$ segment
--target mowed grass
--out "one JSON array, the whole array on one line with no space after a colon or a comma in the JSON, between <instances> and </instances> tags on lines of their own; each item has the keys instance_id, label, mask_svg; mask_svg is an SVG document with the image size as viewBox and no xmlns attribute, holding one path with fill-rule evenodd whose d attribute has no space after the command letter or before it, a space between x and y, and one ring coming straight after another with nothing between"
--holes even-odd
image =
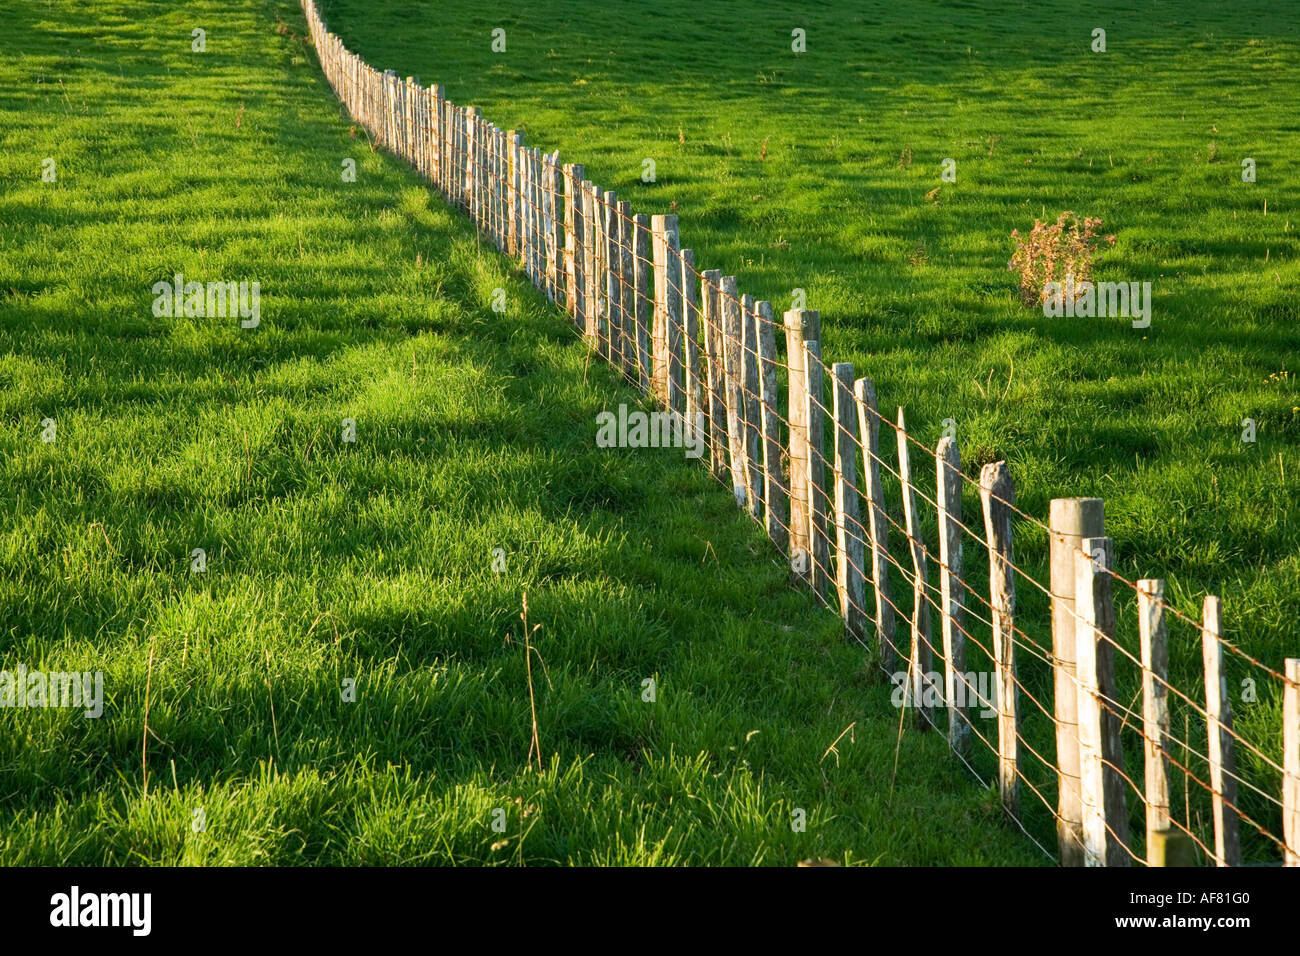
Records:
<instances>
[{"instance_id":1,"label":"mowed grass","mask_svg":"<svg viewBox=\"0 0 1300 956\"><path fill-rule=\"evenodd\" d=\"M1195 619L1207 592L1223 596L1226 637L1275 669L1300 651L1300 311L1297 231L1300 226L1300 48L1292 12L1267 2L959 3L841 0L798 11L776 0L710 7L678 0L601 5L580 2L416 5L386 0L320 0L328 26L373 66L445 85L447 97L586 167L586 176L647 214L674 212L698 266L740 276L740 289L786 310L797 288L822 315L823 356L874 378L886 418L904 405L912 435L932 448L951 418L971 478L989 461L1008 460L1020 509L1045 521L1052 497L1102 496L1120 575L1166 578L1170 600ZM1010 234L1068 210L1101 218L1117 244L1100 258L1098 280L1152 283L1151 327L1135 330L1128 318L1048 318L1018 300ZM1280 762L1279 684L1231 655L1227 666L1239 730ZM1186 623L1171 623L1171 666L1175 685L1202 701L1200 635ZM1175 700L1177 733L1194 748L1175 756L1204 781L1204 727ZM1021 521L1015 546L1018 564L1046 584L1046 537ZM1019 624L1050 648L1046 599L1021 579ZM1051 701L1050 670L1043 660L1021 653L1021 680L1039 701ZM1050 761L1053 727L1027 702L1025 734ZM1120 639L1137 653L1132 591L1117 588ZM1254 784L1276 797L1280 778L1267 764L1243 753L1243 770ZM1276 831L1277 807L1246 789L1242 807ZM1050 770L1025 754L1032 778L1053 806L1056 786ZM1140 699L1137 669L1121 657L1120 690L1125 701ZM1209 814L1193 783L1191 802L1178 812L1204 829ZM1248 858L1277 856L1245 825ZM934 515L928 508L922 525L932 555L938 554ZM966 488L967 522L979 528L979 497ZM920 491L933 498L933 468L921 464ZM806 53L791 52L794 28L806 31ZM956 160L956 183L941 180L944 159ZM1106 52L1091 51L1096 27L1106 30ZM1256 183L1241 180L1245 158L1255 160ZM495 28L505 29L506 51L491 49ZM656 182L642 182L645 159L654 159ZM1241 440L1247 417L1256 423L1256 442ZM1256 698L1240 682L1255 677ZM968 546L980 574L979 546Z\"/></svg>"},{"instance_id":2,"label":"mowed grass","mask_svg":"<svg viewBox=\"0 0 1300 956\"><path fill-rule=\"evenodd\" d=\"M0 30L0 670L103 671L107 706L97 721L68 710L0 709L0 864L790 864L804 856L883 864L1034 864L1045 858L1000 818L995 799L947 759L939 736L899 735L898 714L835 618L790 584L783 563L705 471L676 451L596 449L595 413L637 398L587 355L562 318L402 166L351 134L307 47L297 10L263 2L38 2L5 11ZM244 331L235 317L154 318L152 284L181 272L188 280L261 282L261 327ZM542 770L529 769L531 716L520 612L527 598ZM207 53L190 52L193 28L207 29ZM206 550L207 572L190 573L193 549ZM358 182L341 181L342 159L357 161ZM507 290L507 314L490 310L495 288ZM57 182L40 181L44 158L56 160ZM356 420L356 444L342 441L342 419ZM43 420L55 421L55 442L42 442ZM505 572L493 571L494 548L506 552Z\"/></svg>"}]
</instances>

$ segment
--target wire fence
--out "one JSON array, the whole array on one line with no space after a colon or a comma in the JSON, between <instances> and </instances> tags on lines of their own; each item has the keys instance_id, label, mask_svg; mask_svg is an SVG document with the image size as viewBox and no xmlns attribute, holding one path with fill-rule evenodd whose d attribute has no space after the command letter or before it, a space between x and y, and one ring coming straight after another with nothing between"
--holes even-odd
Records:
<instances>
[{"instance_id":1,"label":"wire fence","mask_svg":"<svg viewBox=\"0 0 1300 956\"><path fill-rule=\"evenodd\" d=\"M881 414L874 383L845 363L825 364L818 311L787 310L779 323L771 303L740 294L736 277L697 268L692 250L681 247L676 215L633 215L630 203L586 180L584 167L523 144L523 137L447 100L443 88L373 69L328 31L311 0L302 2L324 74L349 113L378 145L407 160L568 316L593 350L664 409L668 439L697 439L708 452L701 459L788 558L792 574L844 618L846 632L895 686L895 701L912 712L915 726L943 731L956 758L982 782L997 787L1006 815L1049 856L1065 865L1300 864L1300 659L1287 659L1279 672L1224 638L1220 598L1206 595L1199 621L1168 603L1162 579L1129 580L1116 572L1100 498L1054 498L1047 522L1016 507L1016 485L1005 461L967 475L953 436L930 448L909 433L901 407L893 421ZM1197 679L1181 690L1169 678L1170 631L1174 648L1201 647ZM1250 721L1254 741L1234 723L1230 688L1249 683L1265 719ZM1015 557L1016 547L1047 555L1046 583ZM880 445L893 432L892 464Z\"/></svg>"}]
</instances>

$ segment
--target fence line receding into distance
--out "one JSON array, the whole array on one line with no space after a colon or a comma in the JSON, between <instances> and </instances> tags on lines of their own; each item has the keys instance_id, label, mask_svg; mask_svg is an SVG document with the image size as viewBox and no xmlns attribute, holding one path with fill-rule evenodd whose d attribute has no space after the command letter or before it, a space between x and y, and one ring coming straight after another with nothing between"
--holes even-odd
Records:
<instances>
[{"instance_id":1,"label":"fence line receding into distance","mask_svg":"<svg viewBox=\"0 0 1300 956\"><path fill-rule=\"evenodd\" d=\"M918 726L942 729L954 754L981 782L995 782L1005 813L1032 838L1055 824L1055 857L1064 865L1240 865L1244 830L1252 862L1300 865L1300 658L1275 671L1225 639L1220 598L1206 595L1199 621L1167 603L1162 579L1131 581L1114 571L1114 544L1105 534L1103 502L1095 498L1054 498L1046 523L1016 507L1016 483L1005 461L984 464L977 478L964 474L957 442L946 436L932 449L909 433L901 407L895 421L881 412L873 379L856 376L852 364L823 361L819 312L796 308L777 320L772 304L739 293L737 278L697 266L682 244L676 215L633 215L630 203L586 180L584 167L524 144L522 136L446 99L444 88L372 69L327 29L312 0L301 0L324 74L349 113L383 147L409 162L569 317L591 348L671 415L674 426L704 443L706 464L788 558L793 575L844 618L846 631L893 681ZM1230 690L1245 678L1254 681L1257 707L1276 707L1280 717L1254 743L1234 724ZM1201 647L1192 690L1179 690L1170 676L1170 648ZM1028 544L1048 552L1047 584L1016 563L1015 550ZM1136 636L1117 619L1117 603L1134 611ZM894 465L882 453L882 429L894 433ZM934 520L938 555L924 542Z\"/></svg>"}]
</instances>

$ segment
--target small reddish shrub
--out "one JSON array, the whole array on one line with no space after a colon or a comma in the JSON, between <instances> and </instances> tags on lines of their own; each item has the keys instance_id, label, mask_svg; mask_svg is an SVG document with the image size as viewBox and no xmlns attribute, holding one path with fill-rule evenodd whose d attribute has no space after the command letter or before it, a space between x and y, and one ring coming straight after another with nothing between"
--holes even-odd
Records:
<instances>
[{"instance_id":1,"label":"small reddish shrub","mask_svg":"<svg viewBox=\"0 0 1300 956\"><path fill-rule=\"evenodd\" d=\"M1103 221L1098 218L1085 217L1081 219L1070 210L1061 213L1054 225L1036 220L1029 234L1022 236L1019 230L1012 230L1011 237L1017 246L1007 267L1018 274L1021 298L1027 306L1041 305L1046 298L1046 284L1053 281L1065 283L1071 275L1076 286L1089 280L1100 243L1115 246L1115 235L1099 236L1098 231Z\"/></svg>"}]
</instances>

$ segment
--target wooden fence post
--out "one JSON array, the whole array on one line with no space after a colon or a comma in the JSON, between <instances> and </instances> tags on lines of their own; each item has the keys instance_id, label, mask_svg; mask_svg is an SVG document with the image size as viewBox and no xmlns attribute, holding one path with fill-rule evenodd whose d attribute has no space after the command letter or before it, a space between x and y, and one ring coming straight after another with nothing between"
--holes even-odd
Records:
<instances>
[{"instance_id":1,"label":"wooden fence post","mask_svg":"<svg viewBox=\"0 0 1300 956\"><path fill-rule=\"evenodd\" d=\"M482 160L480 194L481 214L487 241L497 243L496 226L495 195L497 176L495 162L496 126L489 122L483 122L482 127L482 143L480 154Z\"/></svg>"},{"instance_id":2,"label":"wooden fence post","mask_svg":"<svg viewBox=\"0 0 1300 956\"><path fill-rule=\"evenodd\" d=\"M742 358L743 336L741 305L735 276L723 276L719 296L722 318L725 371L725 394L730 471L733 493L739 507L745 507L748 502L748 469L744 443L745 437Z\"/></svg>"},{"instance_id":3,"label":"wooden fence post","mask_svg":"<svg viewBox=\"0 0 1300 956\"><path fill-rule=\"evenodd\" d=\"M593 251L595 236L595 214L594 187L591 181L584 180L580 185L581 217L583 221L582 232L582 270L585 282L583 298L586 304L585 319L585 335L591 348L604 352L601 341L600 322L602 313L598 297L596 293L595 258Z\"/></svg>"},{"instance_id":4,"label":"wooden fence post","mask_svg":"<svg viewBox=\"0 0 1300 956\"><path fill-rule=\"evenodd\" d=\"M566 275L564 205L565 197L562 168L558 150L551 154L546 170L546 179L549 214L549 230L547 238L548 262L548 276L552 300L567 310L567 279Z\"/></svg>"},{"instance_id":5,"label":"wooden fence post","mask_svg":"<svg viewBox=\"0 0 1300 956\"><path fill-rule=\"evenodd\" d=\"M653 267L651 248L650 216L638 213L634 218L635 241L634 246L634 265L636 301L635 312L639 386L644 393L651 388L652 365L650 331L652 303L650 296Z\"/></svg>"},{"instance_id":6,"label":"wooden fence post","mask_svg":"<svg viewBox=\"0 0 1300 956\"><path fill-rule=\"evenodd\" d=\"M500 132L496 124L484 124L484 147L481 152L484 157L484 185L482 185L482 204L484 204L484 224L491 242L500 250L500 234L497 228L497 187L500 182L500 174L497 168L497 138Z\"/></svg>"},{"instance_id":7,"label":"wooden fence post","mask_svg":"<svg viewBox=\"0 0 1300 956\"><path fill-rule=\"evenodd\" d=\"M1115 622L1109 570L1113 565L1113 544L1108 537L1083 538L1076 560L1075 604L1078 617L1076 632L1078 694L1077 699L1080 766L1080 793L1083 821L1084 866L1128 866L1130 862L1128 820L1123 773L1123 762L1114 678L1114 648Z\"/></svg>"},{"instance_id":8,"label":"wooden fence post","mask_svg":"<svg viewBox=\"0 0 1300 956\"><path fill-rule=\"evenodd\" d=\"M518 132L512 129L508 134L509 169L508 173L510 185L508 200L509 234L509 253L517 260L522 263L524 259L522 227L522 150L523 136Z\"/></svg>"},{"instance_id":9,"label":"wooden fence post","mask_svg":"<svg viewBox=\"0 0 1300 956\"><path fill-rule=\"evenodd\" d=\"M622 300L618 282L620 260L618 250L619 225L617 191L608 190L603 193L601 209L603 246L599 251L604 267L604 297L607 304L609 335L608 359L616 369L622 370L624 365L625 333L622 312Z\"/></svg>"},{"instance_id":10,"label":"wooden fence post","mask_svg":"<svg viewBox=\"0 0 1300 956\"><path fill-rule=\"evenodd\" d=\"M1205 598L1203 606L1202 640L1205 677L1208 747L1215 839L1216 865L1223 867L1239 866L1241 861L1237 804L1237 787L1232 713L1223 662L1221 599L1211 594Z\"/></svg>"},{"instance_id":11,"label":"wooden fence post","mask_svg":"<svg viewBox=\"0 0 1300 956\"><path fill-rule=\"evenodd\" d=\"M537 259L534 200L534 171L533 166L534 152L532 148L525 146L520 149L519 157L520 177L520 199L521 261L524 273L530 282L536 286L537 282L536 263Z\"/></svg>"},{"instance_id":12,"label":"wooden fence post","mask_svg":"<svg viewBox=\"0 0 1300 956\"><path fill-rule=\"evenodd\" d=\"M483 165L482 185L480 190L482 198L482 215L488 240L495 244L499 244L496 217L496 189L499 177L496 167L496 152L497 126L486 121L483 125L483 144L481 150Z\"/></svg>"},{"instance_id":13,"label":"wooden fence post","mask_svg":"<svg viewBox=\"0 0 1300 956\"><path fill-rule=\"evenodd\" d=\"M625 334L624 347L624 369L629 381L635 384L639 382L639 363L637 334L635 268L634 262L635 226L630 201L622 201L618 204L617 213L619 236L620 307Z\"/></svg>"},{"instance_id":14,"label":"wooden fence post","mask_svg":"<svg viewBox=\"0 0 1300 956\"><path fill-rule=\"evenodd\" d=\"M554 235L554 228L551 224L552 219L550 185L550 153L542 152L535 167L537 174L537 286L547 298L554 302L555 298L555 287L551 281L551 266L552 260L551 239Z\"/></svg>"},{"instance_id":15,"label":"wooden fence post","mask_svg":"<svg viewBox=\"0 0 1300 956\"><path fill-rule=\"evenodd\" d=\"M477 167L478 130L480 111L473 106L466 109L466 155L464 187L467 213L478 228L477 191L477 181L479 174Z\"/></svg>"},{"instance_id":16,"label":"wooden fence post","mask_svg":"<svg viewBox=\"0 0 1300 956\"><path fill-rule=\"evenodd\" d=\"M461 194L463 187L463 177L461 147L460 108L449 100L444 102L446 117L448 159L447 174L447 193L448 201L457 208L461 208Z\"/></svg>"},{"instance_id":17,"label":"wooden fence post","mask_svg":"<svg viewBox=\"0 0 1300 956\"><path fill-rule=\"evenodd\" d=\"M910 681L905 699L908 705L915 708L916 726L924 731L933 721L931 702L933 698L930 675L933 667L929 599L926 593L928 572L926 551L923 541L910 465L910 451L904 411L900 406L898 410L896 434L901 492L904 507L905 529L908 539L913 571L913 612L911 623Z\"/></svg>"},{"instance_id":18,"label":"wooden fence post","mask_svg":"<svg viewBox=\"0 0 1300 956\"><path fill-rule=\"evenodd\" d=\"M752 518L761 522L765 500L762 467L760 397L760 388L758 364L757 319L754 299L746 293L741 299L742 332L742 364L745 434L745 449L747 464L748 509Z\"/></svg>"},{"instance_id":19,"label":"wooden fence post","mask_svg":"<svg viewBox=\"0 0 1300 956\"><path fill-rule=\"evenodd\" d=\"M480 214L488 240L496 243L495 203L495 192L497 177L495 166L495 150L496 128L494 124L484 121L481 126L482 142L480 149L481 168L480 193Z\"/></svg>"},{"instance_id":20,"label":"wooden fence post","mask_svg":"<svg viewBox=\"0 0 1300 956\"><path fill-rule=\"evenodd\" d=\"M1283 693L1283 786L1282 813L1283 819L1284 865L1291 867L1300 867L1300 658L1290 658L1285 661L1284 674L1286 678Z\"/></svg>"},{"instance_id":21,"label":"wooden fence post","mask_svg":"<svg viewBox=\"0 0 1300 956\"><path fill-rule=\"evenodd\" d=\"M1170 828L1169 758L1167 748L1170 735L1170 716L1167 694L1167 626L1164 603L1164 580L1144 579L1137 582L1137 600L1141 659L1143 671L1144 783L1146 816L1147 864L1155 867L1156 832Z\"/></svg>"},{"instance_id":22,"label":"wooden fence post","mask_svg":"<svg viewBox=\"0 0 1300 956\"><path fill-rule=\"evenodd\" d=\"M467 186L467 178L470 174L471 165L469 161L468 142L468 111L464 108L459 107L455 109L458 131L457 206L461 211L467 213L469 208Z\"/></svg>"},{"instance_id":23,"label":"wooden fence post","mask_svg":"<svg viewBox=\"0 0 1300 956\"><path fill-rule=\"evenodd\" d=\"M856 409L853 396L854 370L852 363L836 363L832 366L835 461L835 522L837 555L836 582L841 615L845 622L847 633L860 642L865 635L864 557L865 551L856 474L857 447L858 443ZM779 446L774 437L769 446L779 456Z\"/></svg>"},{"instance_id":24,"label":"wooden fence post","mask_svg":"<svg viewBox=\"0 0 1300 956\"><path fill-rule=\"evenodd\" d=\"M706 270L702 275L702 315L707 366L710 461L711 472L715 478L725 481L728 470L729 441L727 429L725 355L719 294L721 270Z\"/></svg>"},{"instance_id":25,"label":"wooden fence post","mask_svg":"<svg viewBox=\"0 0 1300 956\"><path fill-rule=\"evenodd\" d=\"M810 555L810 585L817 597L824 597L829 581L829 539L826 520L828 498L825 487L824 426L824 366L821 360L820 342L808 341L803 345L805 380L807 392L806 415L808 445L807 468L807 500L806 509L809 525Z\"/></svg>"},{"instance_id":26,"label":"wooden fence post","mask_svg":"<svg viewBox=\"0 0 1300 956\"><path fill-rule=\"evenodd\" d=\"M680 413L683 409L682 401L681 316L682 304L680 270L678 220L676 215L657 215L652 217L654 249L655 301L653 339L654 345L653 374L655 393L664 407Z\"/></svg>"},{"instance_id":27,"label":"wooden fence post","mask_svg":"<svg viewBox=\"0 0 1300 956\"><path fill-rule=\"evenodd\" d=\"M680 250L680 239L675 227L676 217L674 217L674 228L667 234L667 316L666 345L668 362L666 371L668 388L667 407L680 416L684 416L686 411L684 354L684 314L685 304L683 275L684 265Z\"/></svg>"},{"instance_id":28,"label":"wooden fence post","mask_svg":"<svg viewBox=\"0 0 1300 956\"><path fill-rule=\"evenodd\" d=\"M541 149L534 147L530 152L529 174L530 178L530 194L529 199L532 215L530 244L533 251L532 277L535 287L544 293L547 293L547 282L546 215L543 203L543 163Z\"/></svg>"},{"instance_id":29,"label":"wooden fence post","mask_svg":"<svg viewBox=\"0 0 1300 956\"><path fill-rule=\"evenodd\" d=\"M603 229L599 213L601 191L594 183L586 182L584 186L584 211L587 217L585 260L587 264L587 296L589 316L592 322L591 331L593 344L599 355L608 356L608 315L602 263L598 253Z\"/></svg>"},{"instance_id":30,"label":"wooden fence post","mask_svg":"<svg viewBox=\"0 0 1300 956\"><path fill-rule=\"evenodd\" d=\"M585 225L582 211L581 184L585 168L580 164L573 164L567 169L566 190L566 255L569 274L569 297L572 304L572 314L576 325L585 332L588 306L585 295L586 282L585 278L583 250L585 242Z\"/></svg>"},{"instance_id":31,"label":"wooden fence post","mask_svg":"<svg viewBox=\"0 0 1300 956\"><path fill-rule=\"evenodd\" d=\"M683 321L684 361L684 396L685 418L692 432L699 431L698 441L705 440L701 425L703 419L700 378L701 365L700 330L700 317L697 293L697 278L694 252L690 249L681 250L681 286Z\"/></svg>"},{"instance_id":32,"label":"wooden fence post","mask_svg":"<svg viewBox=\"0 0 1300 956\"><path fill-rule=\"evenodd\" d=\"M872 577L875 596L875 623L877 635L880 665L886 673L892 675L898 666L894 611L889 580L889 529L881 480L879 433L881 421L874 384L870 378L863 377L855 382L855 395L859 420L859 433L862 437L865 484L868 513L867 525L872 556ZM792 490L792 512L794 494Z\"/></svg>"},{"instance_id":33,"label":"wooden fence post","mask_svg":"<svg viewBox=\"0 0 1300 956\"><path fill-rule=\"evenodd\" d=\"M598 336L598 354L608 361L611 356L613 333L606 283L607 261L605 254L605 220L603 206L603 189L593 184L592 208L593 224L589 239L593 264L591 273L592 291L591 295L596 307L595 311L599 321Z\"/></svg>"},{"instance_id":34,"label":"wooden fence post","mask_svg":"<svg viewBox=\"0 0 1300 956\"><path fill-rule=\"evenodd\" d=\"M565 164L563 169L564 199L564 220L565 236L564 243L566 298L568 311L578 326L583 327L584 306L583 301L581 256L575 254L581 247L582 238L581 204L577 197L578 187L585 173L582 164Z\"/></svg>"},{"instance_id":35,"label":"wooden fence post","mask_svg":"<svg viewBox=\"0 0 1300 956\"><path fill-rule=\"evenodd\" d=\"M807 392L803 353L803 342L820 338L820 312L805 310L791 310L784 313L788 375L789 473L789 544L792 570L806 582L811 583L811 553L809 531L807 476L808 447L806 414Z\"/></svg>"},{"instance_id":36,"label":"wooden fence post","mask_svg":"<svg viewBox=\"0 0 1300 956\"><path fill-rule=\"evenodd\" d=\"M445 96L443 86L434 83L430 88L431 98L430 111L432 142L430 158L431 164L431 178L435 186L441 191L445 192L443 155L444 141L443 117Z\"/></svg>"},{"instance_id":37,"label":"wooden fence post","mask_svg":"<svg viewBox=\"0 0 1300 956\"><path fill-rule=\"evenodd\" d=\"M1015 586L1010 505L1014 505L1014 485L1004 460L983 466L981 473L981 493L990 563L990 586L993 652L995 669L994 687L997 697L999 769L999 788L1004 808L1014 819L1019 817L1018 754L1018 717L1014 647Z\"/></svg>"},{"instance_id":38,"label":"wooden fence post","mask_svg":"<svg viewBox=\"0 0 1300 956\"><path fill-rule=\"evenodd\" d=\"M382 75L383 82L382 86L385 110L385 117L384 133L382 145L390 150L394 147L396 139L396 122L394 92L394 86L396 75L394 70L388 69Z\"/></svg>"},{"instance_id":39,"label":"wooden fence post","mask_svg":"<svg viewBox=\"0 0 1300 956\"><path fill-rule=\"evenodd\" d=\"M944 435L936 446L938 525L940 556L940 590L944 668L944 699L948 708L948 736L950 747L963 757L970 753L970 726L967 711L970 690L965 679L965 634L962 621L964 608L962 519L962 480L959 448L954 438Z\"/></svg>"},{"instance_id":40,"label":"wooden fence post","mask_svg":"<svg viewBox=\"0 0 1300 956\"><path fill-rule=\"evenodd\" d=\"M533 150L525 146L520 149L519 158L520 194L521 263L525 275L531 283L536 284L535 260L536 256L533 210Z\"/></svg>"},{"instance_id":41,"label":"wooden fence post","mask_svg":"<svg viewBox=\"0 0 1300 956\"><path fill-rule=\"evenodd\" d=\"M485 227L484 208L484 191L486 171L483 161L483 155L486 133L486 124L479 109L475 109L470 120L473 133L473 142L470 152L470 162L473 173L473 188L470 196L471 210L471 218L479 231L483 232Z\"/></svg>"},{"instance_id":42,"label":"wooden fence post","mask_svg":"<svg viewBox=\"0 0 1300 956\"><path fill-rule=\"evenodd\" d=\"M409 162L418 169L422 169L422 140L420 116L420 94L422 90L415 76L407 76L405 82L406 117L408 131L407 157Z\"/></svg>"},{"instance_id":43,"label":"wooden fence post","mask_svg":"<svg viewBox=\"0 0 1300 956\"><path fill-rule=\"evenodd\" d=\"M766 506L766 531L781 553L786 553L789 545L787 492L782 467L782 447L780 437L778 368L776 356L774 311L769 301L759 301L756 305L762 408L764 495Z\"/></svg>"},{"instance_id":44,"label":"wooden fence post","mask_svg":"<svg viewBox=\"0 0 1300 956\"><path fill-rule=\"evenodd\" d=\"M491 225L489 205L489 197L491 170L489 159L490 140L492 127L481 115L477 119L478 130L475 156L477 163L477 168L475 181L477 196L476 195L477 220L487 240L491 240Z\"/></svg>"},{"instance_id":45,"label":"wooden fence post","mask_svg":"<svg viewBox=\"0 0 1300 956\"><path fill-rule=\"evenodd\" d=\"M1061 498L1051 500L1049 514L1049 542L1054 688L1054 711L1058 780L1057 834L1061 866L1083 866L1082 811L1080 800L1075 637L1076 626L1074 593L1076 570L1075 556L1084 538L1104 536L1104 504L1101 498Z\"/></svg>"},{"instance_id":46,"label":"wooden fence post","mask_svg":"<svg viewBox=\"0 0 1300 956\"><path fill-rule=\"evenodd\" d=\"M1187 835L1171 828L1152 831L1148 851L1148 867L1194 867L1198 865L1195 842Z\"/></svg>"},{"instance_id":47,"label":"wooden fence post","mask_svg":"<svg viewBox=\"0 0 1300 956\"><path fill-rule=\"evenodd\" d=\"M408 76L403 79L399 77L398 81L401 139L399 146L399 156L409 164L412 162L414 137L413 132L412 96L413 90L413 77Z\"/></svg>"},{"instance_id":48,"label":"wooden fence post","mask_svg":"<svg viewBox=\"0 0 1300 956\"><path fill-rule=\"evenodd\" d=\"M533 149L525 145L520 148L518 157L520 190L519 197L520 257L522 269L529 281L536 285L535 262L536 258L534 218L533 169Z\"/></svg>"}]
</instances>

